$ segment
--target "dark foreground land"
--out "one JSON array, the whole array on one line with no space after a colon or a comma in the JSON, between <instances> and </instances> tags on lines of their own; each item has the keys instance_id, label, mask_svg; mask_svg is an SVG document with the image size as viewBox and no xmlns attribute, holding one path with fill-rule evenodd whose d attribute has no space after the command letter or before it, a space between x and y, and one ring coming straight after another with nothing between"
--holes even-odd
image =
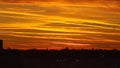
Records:
<instances>
[{"instance_id":1,"label":"dark foreground land","mask_svg":"<svg viewBox=\"0 0 120 68\"><path fill-rule=\"evenodd\" d=\"M120 51L118 50L72 50L64 49L59 51L55 50L34 50L36 49L30 50L15 50L10 49L6 50L3 50L2 55L0 57L0 68L120 68Z\"/></svg>"}]
</instances>

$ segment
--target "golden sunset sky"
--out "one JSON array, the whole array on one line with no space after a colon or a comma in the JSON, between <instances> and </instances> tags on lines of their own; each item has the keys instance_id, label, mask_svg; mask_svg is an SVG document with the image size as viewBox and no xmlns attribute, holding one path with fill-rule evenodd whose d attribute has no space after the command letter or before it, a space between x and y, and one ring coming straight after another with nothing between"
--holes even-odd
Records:
<instances>
[{"instance_id":1,"label":"golden sunset sky","mask_svg":"<svg viewBox=\"0 0 120 68\"><path fill-rule=\"evenodd\" d=\"M61 49L67 47L71 48L72 49L79 49L83 48L88 49L94 48L101 49L99 48L106 49L120 49L120 0L0 0L0 39L4 40L4 48L26 49L34 49L32 48L41 49L47 49L45 48L52 49Z\"/></svg>"}]
</instances>

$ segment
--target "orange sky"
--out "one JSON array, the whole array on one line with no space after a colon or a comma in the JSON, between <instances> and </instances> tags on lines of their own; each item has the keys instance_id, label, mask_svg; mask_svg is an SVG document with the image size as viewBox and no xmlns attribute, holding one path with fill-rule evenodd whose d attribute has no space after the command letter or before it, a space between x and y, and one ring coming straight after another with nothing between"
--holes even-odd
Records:
<instances>
[{"instance_id":1,"label":"orange sky","mask_svg":"<svg viewBox=\"0 0 120 68\"><path fill-rule=\"evenodd\" d=\"M0 0L0 39L4 39L4 48L8 48L25 49L29 49L33 48L42 49L46 48L53 49L61 49L67 47L74 49L89 48L97 48L108 49L112 49L117 48L115 49L120 49L120 9L119 0Z\"/></svg>"}]
</instances>

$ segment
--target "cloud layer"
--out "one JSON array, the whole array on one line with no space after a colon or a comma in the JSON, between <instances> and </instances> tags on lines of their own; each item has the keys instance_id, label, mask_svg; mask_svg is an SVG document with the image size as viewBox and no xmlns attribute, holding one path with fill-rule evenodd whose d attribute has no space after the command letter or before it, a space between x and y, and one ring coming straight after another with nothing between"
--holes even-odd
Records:
<instances>
[{"instance_id":1,"label":"cloud layer","mask_svg":"<svg viewBox=\"0 0 120 68\"><path fill-rule=\"evenodd\" d=\"M120 14L118 5L119 1L117 0L102 1L102 0L53 0L18 0L0 0L1 4L0 5L0 39L2 39L5 41L4 44L4 48L13 48L24 49L35 48L42 49L40 48L60 49L66 47L77 49L86 48L96 48L111 49L116 48L120 49L120 38L119 40L120 34L120 21L119 23L120 18Z\"/></svg>"},{"instance_id":2,"label":"cloud layer","mask_svg":"<svg viewBox=\"0 0 120 68\"><path fill-rule=\"evenodd\" d=\"M82 2L111 2L115 3L120 2L119 0L0 0L2 2L9 2L13 3L16 2L14 3L25 2L61 2L59 1L64 2L79 2L77 3Z\"/></svg>"}]
</instances>

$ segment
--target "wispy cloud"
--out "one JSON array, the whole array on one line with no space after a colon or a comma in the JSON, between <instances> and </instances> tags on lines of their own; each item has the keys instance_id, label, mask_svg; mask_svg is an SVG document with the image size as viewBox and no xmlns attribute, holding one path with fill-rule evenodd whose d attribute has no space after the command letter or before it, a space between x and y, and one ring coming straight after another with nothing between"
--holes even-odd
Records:
<instances>
[{"instance_id":1,"label":"wispy cloud","mask_svg":"<svg viewBox=\"0 0 120 68\"><path fill-rule=\"evenodd\" d=\"M51 0L24 0L0 0L1 4L0 5L0 39L1 39L5 40L5 48L11 47L12 48L18 48L22 49L33 48L57 48L57 49L66 47L66 46L77 49L81 47L82 45L82 48L119 48L120 41L119 36L120 38L120 27L119 22L120 16L118 4L120 1L116 0L103 1L101 0L91 0L93 1L87 0L73 0ZM26 42L24 41L29 40Z\"/></svg>"}]
</instances>

